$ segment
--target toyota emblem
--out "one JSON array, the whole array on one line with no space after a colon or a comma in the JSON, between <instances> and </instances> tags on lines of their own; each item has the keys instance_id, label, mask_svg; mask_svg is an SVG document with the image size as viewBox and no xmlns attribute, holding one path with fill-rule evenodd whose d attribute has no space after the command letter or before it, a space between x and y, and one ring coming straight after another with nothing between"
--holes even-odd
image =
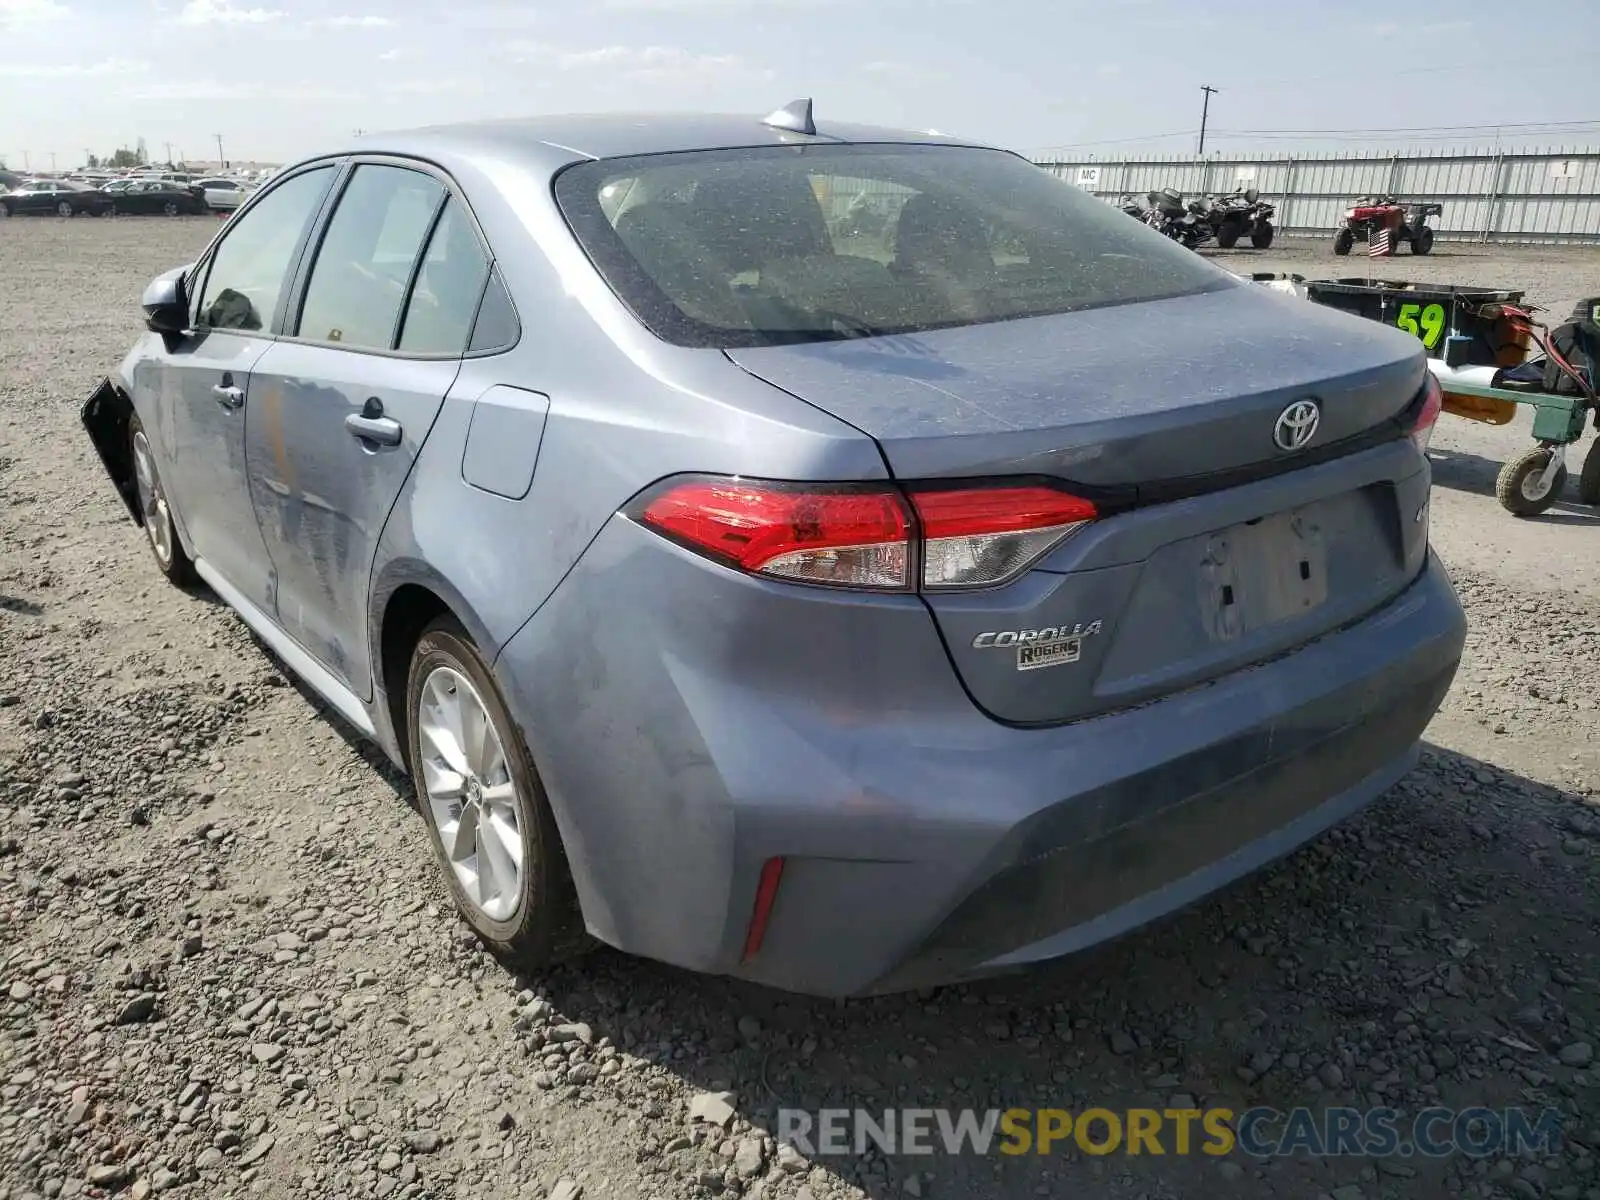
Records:
<instances>
[{"instance_id":1,"label":"toyota emblem","mask_svg":"<svg viewBox=\"0 0 1600 1200\"><path fill-rule=\"evenodd\" d=\"M1290 451L1301 449L1311 441L1317 431L1320 420L1320 408L1317 402L1311 399L1302 399L1293 403L1283 410L1276 421L1273 433L1275 443L1281 450Z\"/></svg>"}]
</instances>

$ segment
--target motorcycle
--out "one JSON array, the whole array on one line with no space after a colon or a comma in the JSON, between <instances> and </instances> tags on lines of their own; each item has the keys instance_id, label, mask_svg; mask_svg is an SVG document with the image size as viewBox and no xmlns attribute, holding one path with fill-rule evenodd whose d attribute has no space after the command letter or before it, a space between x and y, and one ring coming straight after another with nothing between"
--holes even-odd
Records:
<instances>
[{"instance_id":1,"label":"motorcycle","mask_svg":"<svg viewBox=\"0 0 1600 1200\"><path fill-rule=\"evenodd\" d=\"M1122 212L1142 223L1147 223L1148 212L1131 194L1125 193L1118 199L1118 206Z\"/></svg>"},{"instance_id":2,"label":"motorcycle","mask_svg":"<svg viewBox=\"0 0 1600 1200\"><path fill-rule=\"evenodd\" d=\"M1172 188L1149 192L1150 213L1146 221L1164 235L1193 250L1213 238L1214 232L1208 217L1208 206L1197 199L1185 204L1181 193Z\"/></svg>"},{"instance_id":3,"label":"motorcycle","mask_svg":"<svg viewBox=\"0 0 1600 1200\"><path fill-rule=\"evenodd\" d=\"M1253 247L1266 250L1272 243L1275 231L1270 219L1275 213L1275 205L1261 199L1256 189L1251 188L1212 198L1206 217L1214 229L1218 248L1231 249L1242 236L1248 236Z\"/></svg>"}]
</instances>

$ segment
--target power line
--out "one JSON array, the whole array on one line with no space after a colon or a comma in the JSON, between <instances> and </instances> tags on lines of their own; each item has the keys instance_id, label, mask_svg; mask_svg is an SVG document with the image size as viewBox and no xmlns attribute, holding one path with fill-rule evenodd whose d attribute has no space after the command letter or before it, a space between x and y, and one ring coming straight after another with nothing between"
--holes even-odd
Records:
<instances>
[{"instance_id":1,"label":"power line","mask_svg":"<svg viewBox=\"0 0 1600 1200\"><path fill-rule=\"evenodd\" d=\"M1277 140L1371 141L1404 140L1415 142L1457 141L1477 135L1489 136L1549 134L1553 136L1600 133L1600 120L1505 123L1470 125L1371 128L1359 129L1212 129L1210 134L1220 137ZM1119 146L1191 136L1191 130L1166 132L1055 145L1047 148L1051 152L1108 146Z\"/></svg>"},{"instance_id":2,"label":"power line","mask_svg":"<svg viewBox=\"0 0 1600 1200\"><path fill-rule=\"evenodd\" d=\"M1583 130L1600 125L1600 120L1587 119L1571 121L1544 121L1538 122L1474 124L1405 127L1367 127L1332 129L1229 129L1216 131L1233 135L1310 136L1375 136L1413 134L1431 134L1465 132L1524 131L1555 132L1562 130Z\"/></svg>"},{"instance_id":3,"label":"power line","mask_svg":"<svg viewBox=\"0 0 1600 1200\"><path fill-rule=\"evenodd\" d=\"M1392 69L1374 68L1365 72L1341 71L1322 75L1300 76L1283 79L1240 83L1233 85L1233 90L1265 89L1279 87L1299 87L1309 83L1337 80L1346 82L1355 78L1388 78L1396 76L1493 70L1503 72L1506 65L1502 59L1434 66ZM1557 60L1528 64L1518 63L1516 69L1519 75L1534 71L1554 69L1571 70L1570 63Z\"/></svg>"}]
</instances>

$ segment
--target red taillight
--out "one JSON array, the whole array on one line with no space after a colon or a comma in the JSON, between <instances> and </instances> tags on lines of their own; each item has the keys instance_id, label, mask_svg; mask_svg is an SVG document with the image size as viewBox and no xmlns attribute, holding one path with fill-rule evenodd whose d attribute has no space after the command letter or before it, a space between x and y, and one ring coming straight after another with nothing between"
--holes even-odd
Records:
<instances>
[{"instance_id":1,"label":"red taillight","mask_svg":"<svg viewBox=\"0 0 1600 1200\"><path fill-rule=\"evenodd\" d=\"M802 488L724 480L700 480L674 485L648 502L641 515L643 522L693 547L725 559L747 571L818 583L892 589L909 587L908 558L909 521L898 494L889 490Z\"/></svg>"},{"instance_id":2,"label":"red taillight","mask_svg":"<svg viewBox=\"0 0 1600 1200\"><path fill-rule=\"evenodd\" d=\"M1442 386L1430 370L1427 375L1423 405L1410 431L1410 437L1421 453L1426 454L1430 444L1433 430L1441 414L1443 397Z\"/></svg>"},{"instance_id":3,"label":"red taillight","mask_svg":"<svg viewBox=\"0 0 1600 1200\"><path fill-rule=\"evenodd\" d=\"M1083 523L1096 519L1094 503L1044 486L915 491L911 497L921 523L923 537L922 582L925 588L986 586L1013 577Z\"/></svg>"},{"instance_id":4,"label":"red taillight","mask_svg":"<svg viewBox=\"0 0 1600 1200\"><path fill-rule=\"evenodd\" d=\"M929 589L993 586L1015 577L1080 525L1097 517L1093 503L1046 486L963 487L912 491L909 510L904 494L890 485L802 485L702 478L671 483L647 497L629 515L673 540L749 572L812 583L882 590Z\"/></svg>"},{"instance_id":5,"label":"red taillight","mask_svg":"<svg viewBox=\"0 0 1600 1200\"><path fill-rule=\"evenodd\" d=\"M755 901L743 949L743 960L750 960L760 951L781 880L784 864L783 857L768 858L763 865L759 879Z\"/></svg>"}]
</instances>

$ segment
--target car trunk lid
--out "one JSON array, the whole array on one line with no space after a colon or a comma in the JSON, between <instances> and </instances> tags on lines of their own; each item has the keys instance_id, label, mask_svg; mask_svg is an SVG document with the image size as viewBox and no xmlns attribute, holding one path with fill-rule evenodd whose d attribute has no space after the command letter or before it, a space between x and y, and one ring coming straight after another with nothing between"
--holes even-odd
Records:
<instances>
[{"instance_id":1,"label":"car trunk lid","mask_svg":"<svg viewBox=\"0 0 1600 1200\"><path fill-rule=\"evenodd\" d=\"M1414 579L1426 558L1428 471L1401 429L1426 373L1415 339L1263 289L1245 288L1146 304L908 336L731 351L739 365L873 435L899 480L1047 476L1103 504L1103 517L1073 534L1020 577L996 589L925 593L953 662L974 700L999 720L1047 725L1134 705L1276 656L1374 611ZM1284 409L1309 396L1319 405L1321 423L1305 448L1284 450L1273 432Z\"/></svg>"},{"instance_id":2,"label":"car trunk lid","mask_svg":"<svg viewBox=\"0 0 1600 1200\"><path fill-rule=\"evenodd\" d=\"M911 334L730 350L729 356L744 369L833 414L876 439L897 478L1040 474L1095 486L1126 487L1213 476L1285 462L1285 454L1273 441L1274 422L1288 404L1310 395L1321 401L1323 415L1310 449L1345 442L1395 418L1415 396L1425 373L1424 355L1412 337L1265 289L1244 285L1173 299Z\"/></svg>"}]
</instances>

